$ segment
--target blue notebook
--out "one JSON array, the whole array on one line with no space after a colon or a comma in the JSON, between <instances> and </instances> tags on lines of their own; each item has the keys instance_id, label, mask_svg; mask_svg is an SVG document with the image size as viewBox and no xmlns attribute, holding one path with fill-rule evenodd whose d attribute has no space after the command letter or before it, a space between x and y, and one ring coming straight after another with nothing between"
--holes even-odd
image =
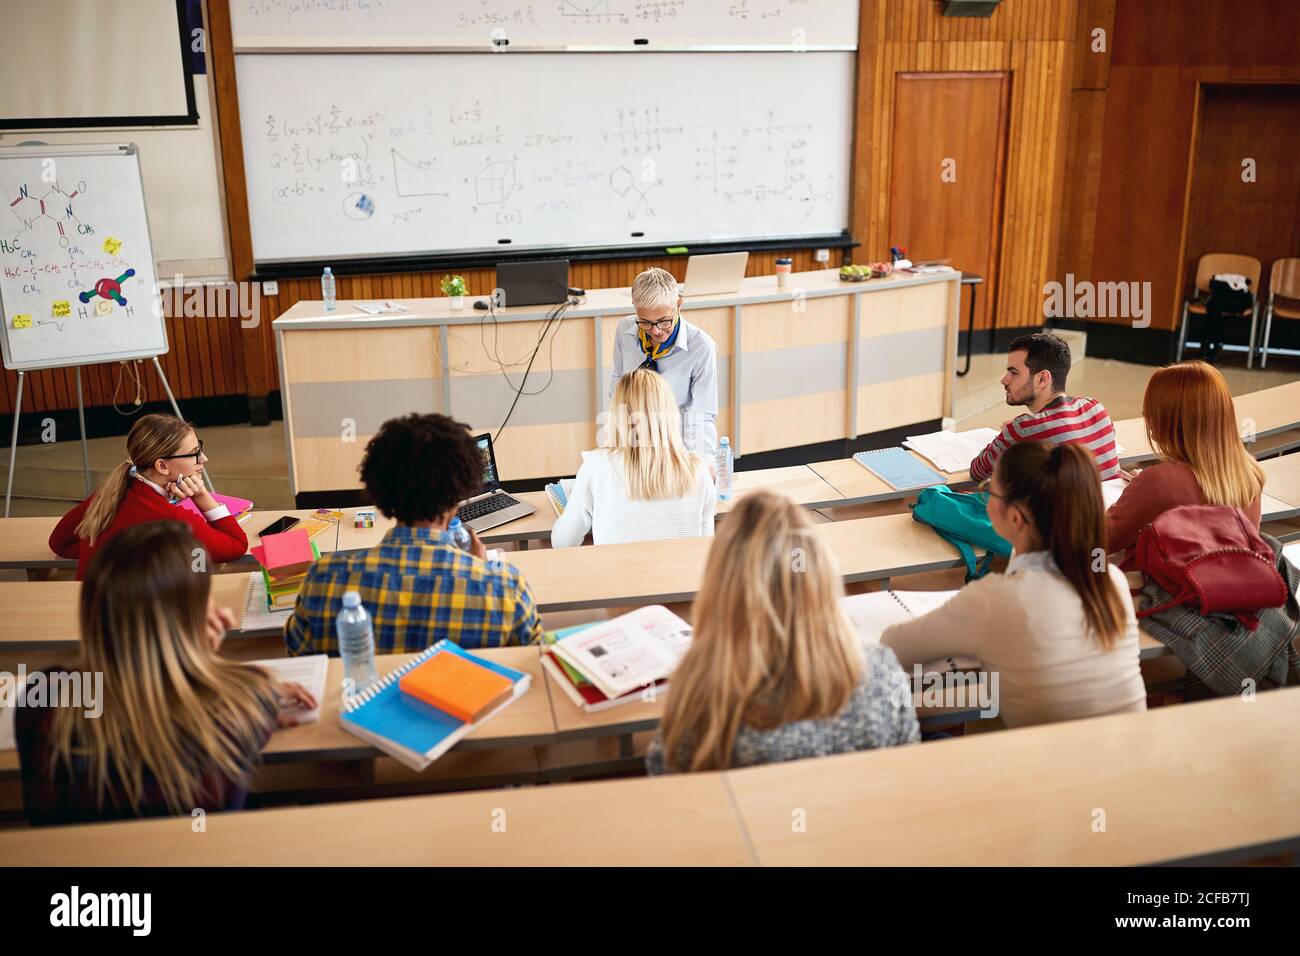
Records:
<instances>
[{"instance_id":1,"label":"blue notebook","mask_svg":"<svg viewBox=\"0 0 1300 956\"><path fill-rule=\"evenodd\" d=\"M466 651L450 640L442 640L413 659L370 685L345 701L340 716L342 727L415 770L422 770L475 728L489 720L527 692L531 683L531 675L496 663L486 658ZM454 653L514 681L514 692L511 698L473 724L466 723L440 710L401 692L398 685L399 678L440 651Z\"/></svg>"},{"instance_id":2,"label":"blue notebook","mask_svg":"<svg viewBox=\"0 0 1300 956\"><path fill-rule=\"evenodd\" d=\"M855 460L896 490L919 488L946 483L947 478L924 464L908 451L900 446L878 450L858 453L853 456Z\"/></svg>"}]
</instances>

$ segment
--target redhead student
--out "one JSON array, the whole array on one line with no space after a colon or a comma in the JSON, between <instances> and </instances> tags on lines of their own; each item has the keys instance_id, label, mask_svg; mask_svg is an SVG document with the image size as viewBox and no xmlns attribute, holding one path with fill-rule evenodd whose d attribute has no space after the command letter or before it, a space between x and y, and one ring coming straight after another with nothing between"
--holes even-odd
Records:
<instances>
[{"instance_id":1,"label":"redhead student","mask_svg":"<svg viewBox=\"0 0 1300 956\"><path fill-rule=\"evenodd\" d=\"M1104 509L1094 457L1082 445L1026 441L1010 446L999 459L988 488L988 513L995 530L1014 546L1005 574L987 576L968 585L940 607L916 619L886 628L880 642L894 650L903 667L952 655L977 656L986 672L998 674L998 707L1005 725L1013 727L1146 709L1146 693L1140 672L1137 619L1123 572L1106 562Z\"/></svg>"},{"instance_id":2,"label":"redhead student","mask_svg":"<svg viewBox=\"0 0 1300 956\"><path fill-rule=\"evenodd\" d=\"M1159 462L1136 473L1107 514L1107 550L1115 552L1133 548L1140 531L1167 510L1184 505L1228 505L1240 508L1257 529L1260 525L1262 492L1265 479L1263 470L1242 443L1229 387L1219 371L1203 361L1190 361L1159 369L1149 380L1142 404L1148 442L1160 457Z\"/></svg>"},{"instance_id":3,"label":"redhead student","mask_svg":"<svg viewBox=\"0 0 1300 956\"><path fill-rule=\"evenodd\" d=\"M888 648L861 642L841 608L843 589L834 557L816 534L806 512L788 499L769 491L756 491L739 500L712 546L694 611L693 643L673 674L660 731L646 754L649 773L724 769L913 743L921 739L909 680Z\"/></svg>"},{"instance_id":4,"label":"redhead student","mask_svg":"<svg viewBox=\"0 0 1300 956\"><path fill-rule=\"evenodd\" d=\"M247 783L261 749L275 726L293 724L292 709L280 714L281 705L314 708L317 701L297 684L277 684L262 670L218 655L217 646L234 617L228 609L215 609L210 596L210 575L193 571L194 536L179 522L154 522L122 530L95 551L80 596L81 658L74 669L44 672L36 677L48 690L37 705L30 680L25 705L14 710L26 813L34 824L65 823L237 809L244 804ZM63 699L52 692L56 686L80 688L74 699Z\"/></svg>"},{"instance_id":5,"label":"redhead student","mask_svg":"<svg viewBox=\"0 0 1300 956\"><path fill-rule=\"evenodd\" d=\"M713 536L716 489L708 464L682 444L681 415L671 389L663 377L647 369L637 369L622 376L615 389L608 418L598 437L603 447L585 454L563 514L558 518L550 535L553 548L580 546L589 530L596 544Z\"/></svg>"},{"instance_id":6,"label":"redhead student","mask_svg":"<svg viewBox=\"0 0 1300 956\"><path fill-rule=\"evenodd\" d=\"M71 510L59 522L49 538L49 546L57 556L78 559L77 580L83 580L94 551L122 529L146 522L167 520L185 523L213 562L220 563L238 559L247 551L247 538L242 527L225 506L216 502L205 488L202 475L207 458L191 424L169 415L151 414L136 420L127 437L127 458L112 470L100 490ZM184 498L192 498L202 517L179 505Z\"/></svg>"}]
</instances>

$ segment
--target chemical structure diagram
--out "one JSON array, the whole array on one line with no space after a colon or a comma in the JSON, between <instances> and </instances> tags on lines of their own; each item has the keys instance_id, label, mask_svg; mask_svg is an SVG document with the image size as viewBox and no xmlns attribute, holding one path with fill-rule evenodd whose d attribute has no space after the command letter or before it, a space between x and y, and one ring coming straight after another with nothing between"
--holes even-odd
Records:
<instances>
[{"instance_id":1,"label":"chemical structure diagram","mask_svg":"<svg viewBox=\"0 0 1300 956\"><path fill-rule=\"evenodd\" d=\"M609 185L614 192L626 199L635 198L631 205L626 211L627 218L631 220L654 216L655 212L648 199L648 193L660 184L658 178L643 188L638 186L632 171L622 164L612 170L609 176Z\"/></svg>"},{"instance_id":2,"label":"chemical structure diagram","mask_svg":"<svg viewBox=\"0 0 1300 956\"><path fill-rule=\"evenodd\" d=\"M124 293L123 284L137 275L135 269L126 266L119 254L123 242L108 236L101 247L107 258L98 258L92 250L89 256L79 243L86 241L98 242L95 227L77 216L78 199L88 192L84 179L73 188L62 187L57 181L34 188L27 182L19 186L8 203L13 231L0 232L0 255L17 259L3 269L6 278L21 282L22 292L28 296L44 296L50 293L46 283L54 282L59 292L76 288L75 299L85 306L98 299L92 308L75 308L69 300L56 298L50 303L48 316L37 318L27 314L15 315L14 328L52 326L61 333L74 312L81 318L112 316L115 303L127 318L135 314ZM55 240L66 261L46 261L50 242ZM100 275L89 280L81 278L83 269ZM112 268L113 274L102 274Z\"/></svg>"},{"instance_id":3,"label":"chemical structure diagram","mask_svg":"<svg viewBox=\"0 0 1300 956\"><path fill-rule=\"evenodd\" d=\"M67 249L72 238L68 233L74 231L85 233L86 228L74 214L73 199L86 192L86 183L82 180L70 193L63 190L56 182L48 186L39 197L32 195L27 184L20 186L18 196L9 203L9 208L17 220L21 231L48 228L57 230L60 246Z\"/></svg>"}]
</instances>

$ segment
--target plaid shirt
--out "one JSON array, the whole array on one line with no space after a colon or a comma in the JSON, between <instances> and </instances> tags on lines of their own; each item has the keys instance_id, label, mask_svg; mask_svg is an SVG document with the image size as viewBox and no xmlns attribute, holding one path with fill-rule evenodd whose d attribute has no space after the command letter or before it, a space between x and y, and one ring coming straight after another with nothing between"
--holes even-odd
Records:
<instances>
[{"instance_id":1,"label":"plaid shirt","mask_svg":"<svg viewBox=\"0 0 1300 956\"><path fill-rule=\"evenodd\" d=\"M378 547L349 553L336 552L323 556L310 568L284 633L287 652L292 656L320 653L339 655L335 624L345 591L357 590L373 624L377 654L417 652L447 637L466 649L527 644L539 638L542 629L534 600L519 570L498 561L484 561L452 546L448 532L400 525L388 531Z\"/></svg>"}]
</instances>

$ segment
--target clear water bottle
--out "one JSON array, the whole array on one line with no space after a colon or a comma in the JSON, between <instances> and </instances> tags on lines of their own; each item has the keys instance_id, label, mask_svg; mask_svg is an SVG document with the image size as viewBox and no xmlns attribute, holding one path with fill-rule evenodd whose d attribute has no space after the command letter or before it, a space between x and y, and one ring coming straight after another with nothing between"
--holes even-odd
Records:
<instances>
[{"instance_id":1,"label":"clear water bottle","mask_svg":"<svg viewBox=\"0 0 1300 956\"><path fill-rule=\"evenodd\" d=\"M322 295L324 304L325 311L330 312L334 311L336 307L336 293L335 278L330 267L325 267L321 280Z\"/></svg>"},{"instance_id":2,"label":"clear water bottle","mask_svg":"<svg viewBox=\"0 0 1300 956\"><path fill-rule=\"evenodd\" d=\"M448 531L451 536L454 546L466 552L472 552L473 548L472 539L469 530L466 528L458 517L453 517L448 525Z\"/></svg>"},{"instance_id":3,"label":"clear water bottle","mask_svg":"<svg viewBox=\"0 0 1300 956\"><path fill-rule=\"evenodd\" d=\"M376 680L375 645L371 619L362 605L360 593L351 589L343 595L343 606L336 619L336 630L341 658L343 662L345 687L349 686L346 682L350 680L353 692L358 692Z\"/></svg>"},{"instance_id":4,"label":"clear water bottle","mask_svg":"<svg viewBox=\"0 0 1300 956\"><path fill-rule=\"evenodd\" d=\"M717 456L717 490L719 500L731 500L733 493L734 463L734 455L727 436L723 436L720 440Z\"/></svg>"}]
</instances>

